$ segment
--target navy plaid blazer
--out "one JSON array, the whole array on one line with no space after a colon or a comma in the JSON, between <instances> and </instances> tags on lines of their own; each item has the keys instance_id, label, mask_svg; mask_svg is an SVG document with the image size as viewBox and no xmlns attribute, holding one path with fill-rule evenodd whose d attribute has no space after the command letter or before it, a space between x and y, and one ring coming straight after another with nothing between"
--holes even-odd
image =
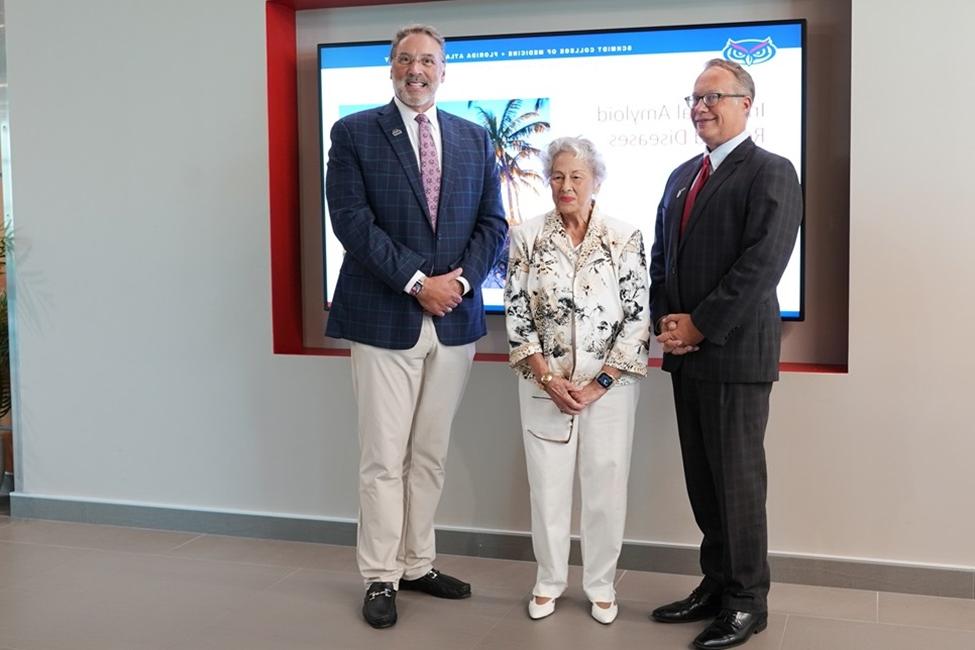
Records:
<instances>
[{"instance_id":1,"label":"navy plaid blazer","mask_svg":"<svg viewBox=\"0 0 975 650\"><path fill-rule=\"evenodd\" d=\"M683 374L694 379L721 382L768 382L778 380L781 320L776 288L791 256L803 215L802 191L794 168L788 160L760 148L749 138L734 149L703 186L693 207L683 238L678 235L685 197L701 162L700 155L682 164L670 175L657 213L650 268L651 286L650 291L652 323L670 313L688 313L705 338L698 351L680 356L664 354L663 369L671 372L680 369Z\"/></svg>"},{"instance_id":2,"label":"navy plaid blazer","mask_svg":"<svg viewBox=\"0 0 975 650\"><path fill-rule=\"evenodd\" d=\"M507 231L494 150L484 129L471 122L438 110L442 144L442 181L436 233L432 230L416 157L396 103L352 114L337 121L332 127L325 190L333 230L346 250L327 320L326 335L389 349L408 349L417 343L423 315L419 302L403 290L418 269L430 277L461 267L472 288L459 306L442 318L433 318L440 343L447 345L465 345L487 333L480 286L493 264Z\"/></svg>"}]
</instances>

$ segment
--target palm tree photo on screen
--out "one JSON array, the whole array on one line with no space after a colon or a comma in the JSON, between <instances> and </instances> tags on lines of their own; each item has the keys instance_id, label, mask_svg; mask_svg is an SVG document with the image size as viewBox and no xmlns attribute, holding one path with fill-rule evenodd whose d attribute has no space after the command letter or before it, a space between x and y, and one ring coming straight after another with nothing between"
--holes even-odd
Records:
<instances>
[{"instance_id":1,"label":"palm tree photo on screen","mask_svg":"<svg viewBox=\"0 0 975 650\"><path fill-rule=\"evenodd\" d=\"M541 194L545 184L541 169L540 152L547 140L546 135L550 129L548 117L549 100L545 98L522 99L468 101L463 112L452 101L450 106L440 105L445 110L471 120L485 128L494 147L499 174L503 187L502 194L509 226L519 224L523 218L520 199L522 191L529 191L534 195ZM508 247L506 241L500 252L497 260L483 284L484 288L503 288L507 270Z\"/></svg>"}]
</instances>

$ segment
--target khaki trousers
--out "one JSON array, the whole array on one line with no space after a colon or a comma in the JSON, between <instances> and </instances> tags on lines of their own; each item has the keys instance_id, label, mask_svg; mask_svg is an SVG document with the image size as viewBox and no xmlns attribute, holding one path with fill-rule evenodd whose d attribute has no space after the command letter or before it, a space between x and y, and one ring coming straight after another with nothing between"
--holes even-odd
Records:
<instances>
[{"instance_id":1,"label":"khaki trousers","mask_svg":"<svg viewBox=\"0 0 975 650\"><path fill-rule=\"evenodd\" d=\"M419 339L413 348L406 350L389 350L353 342L351 349L353 386L358 408L358 430L360 446L359 485L360 508L357 537L357 564L366 584L377 581L398 583L400 578L415 579L429 571L435 558L434 516L441 494L451 425L467 382L474 355L474 345L444 346L438 340L431 316L424 318Z\"/></svg>"},{"instance_id":2,"label":"khaki trousers","mask_svg":"<svg viewBox=\"0 0 975 650\"><path fill-rule=\"evenodd\" d=\"M560 597L567 585L573 489L575 469L578 464L581 499L580 538L583 566L583 586L586 596L593 602L611 602L615 601L614 578L623 539L627 501L627 487L636 410L639 397L639 384L616 385L577 416L577 429L567 444L540 439L523 429L530 493L533 549L538 566L533 595L552 598ZM522 413L537 390L531 381L520 378L519 394Z\"/></svg>"}]
</instances>

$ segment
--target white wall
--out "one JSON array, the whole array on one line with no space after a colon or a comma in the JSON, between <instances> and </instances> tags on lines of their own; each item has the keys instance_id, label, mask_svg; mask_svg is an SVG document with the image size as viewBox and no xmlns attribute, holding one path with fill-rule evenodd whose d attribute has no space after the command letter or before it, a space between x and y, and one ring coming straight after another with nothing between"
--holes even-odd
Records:
<instances>
[{"instance_id":1,"label":"white wall","mask_svg":"<svg viewBox=\"0 0 975 650\"><path fill-rule=\"evenodd\" d=\"M30 493L141 501L187 506L351 516L355 513L352 422L343 406L351 400L342 362L272 355L270 327L264 1L171 2L94 0L81 3L27 0L7 3L14 202L17 245L17 341L20 353L18 439L20 446L19 489Z\"/></svg>"},{"instance_id":2,"label":"white wall","mask_svg":"<svg viewBox=\"0 0 975 650\"><path fill-rule=\"evenodd\" d=\"M17 430L19 490L25 494L337 518L355 517L356 448L346 359L271 355L263 0L86 1L6 0L14 214L17 229L15 331L20 363ZM973 184L967 180L972 140L965 116L975 97L966 76L967 30L975 11L937 0L908 8L876 0L852 0L853 93L849 376L787 374L775 390L769 431L771 548L782 552L975 567L975 518L971 517L975 448L968 403L975 356L962 342L975 311L965 282L973 276ZM456 426L439 523L450 526L524 531L528 528L527 489L517 428L514 380L503 364L477 363ZM686 506L667 377L657 372L645 383L635 452L628 538L692 545L699 539ZM409 19L431 20L451 30L486 4L465 1L347 11L349 22L371 37ZM568 19L602 25L646 5L635 0L566 1L550 16L528 4L504 0L490 5L559 27ZM693 18L733 19L731 3L698 0ZM749 5L777 17L809 5L770 0ZM653 14L679 23L687 4L659 0Z\"/></svg>"}]
</instances>

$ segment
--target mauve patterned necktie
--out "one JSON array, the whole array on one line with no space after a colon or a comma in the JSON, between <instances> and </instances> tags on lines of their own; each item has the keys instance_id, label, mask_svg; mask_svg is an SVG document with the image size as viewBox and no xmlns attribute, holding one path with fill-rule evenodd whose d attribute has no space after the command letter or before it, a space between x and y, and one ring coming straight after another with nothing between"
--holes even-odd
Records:
<instances>
[{"instance_id":1,"label":"mauve patterned necktie","mask_svg":"<svg viewBox=\"0 0 975 650\"><path fill-rule=\"evenodd\" d=\"M687 195L680 223L680 236L682 237L689 221L690 215L699 192L704 184L708 179L710 175L711 169L709 156L704 155L701 168Z\"/></svg>"},{"instance_id":2,"label":"mauve patterned necktie","mask_svg":"<svg viewBox=\"0 0 975 650\"><path fill-rule=\"evenodd\" d=\"M422 183L428 206L432 229L436 230L438 208L441 183L441 172L431 126L428 117L423 114L418 114L415 118L419 125L419 153L421 176Z\"/></svg>"}]
</instances>

